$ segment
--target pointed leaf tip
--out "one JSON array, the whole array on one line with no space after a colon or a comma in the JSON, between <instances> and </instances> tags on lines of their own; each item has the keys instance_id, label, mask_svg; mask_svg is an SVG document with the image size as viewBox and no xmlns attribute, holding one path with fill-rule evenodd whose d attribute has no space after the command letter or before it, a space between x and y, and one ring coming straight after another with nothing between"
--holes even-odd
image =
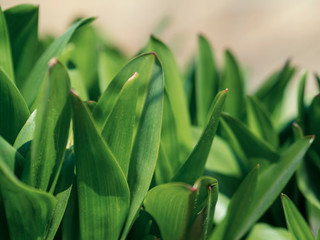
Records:
<instances>
[{"instance_id":1,"label":"pointed leaf tip","mask_svg":"<svg viewBox=\"0 0 320 240\"><path fill-rule=\"evenodd\" d=\"M130 81L138 77L139 76L138 72L136 72L127 80Z\"/></svg>"},{"instance_id":2,"label":"pointed leaf tip","mask_svg":"<svg viewBox=\"0 0 320 240\"><path fill-rule=\"evenodd\" d=\"M259 162L257 165L257 168L261 167L260 166Z\"/></svg>"},{"instance_id":3,"label":"pointed leaf tip","mask_svg":"<svg viewBox=\"0 0 320 240\"><path fill-rule=\"evenodd\" d=\"M283 198L284 194L282 192L281 194L281 198Z\"/></svg>"},{"instance_id":4,"label":"pointed leaf tip","mask_svg":"<svg viewBox=\"0 0 320 240\"><path fill-rule=\"evenodd\" d=\"M71 92L72 95L79 97L79 95L76 91L75 89L71 88L70 92Z\"/></svg>"},{"instance_id":5,"label":"pointed leaf tip","mask_svg":"<svg viewBox=\"0 0 320 240\"><path fill-rule=\"evenodd\" d=\"M54 67L54 66L58 64L58 59L56 57L52 57L54 58L51 58L48 64L48 65L50 69Z\"/></svg>"},{"instance_id":6,"label":"pointed leaf tip","mask_svg":"<svg viewBox=\"0 0 320 240\"><path fill-rule=\"evenodd\" d=\"M226 87L225 92L228 92L230 90L227 88Z\"/></svg>"}]
</instances>

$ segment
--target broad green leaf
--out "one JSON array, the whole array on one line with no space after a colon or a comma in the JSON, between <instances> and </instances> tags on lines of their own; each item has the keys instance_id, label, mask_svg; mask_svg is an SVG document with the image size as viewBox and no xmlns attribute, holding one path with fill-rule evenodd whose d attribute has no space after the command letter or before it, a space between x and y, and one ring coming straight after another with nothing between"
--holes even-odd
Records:
<instances>
[{"instance_id":1,"label":"broad green leaf","mask_svg":"<svg viewBox=\"0 0 320 240\"><path fill-rule=\"evenodd\" d=\"M69 41L71 37L78 28L93 21L93 17L88 19L80 20L75 23L60 37L53 42L46 50L41 56L36 63L29 75L21 85L20 89L24 97L29 108L34 107L35 101L38 95L39 90L45 78L47 71L47 65L50 59L54 57L58 57L62 52L64 48Z\"/></svg>"},{"instance_id":2,"label":"broad green leaf","mask_svg":"<svg viewBox=\"0 0 320 240\"><path fill-rule=\"evenodd\" d=\"M224 66L222 74L221 85L222 88L228 88L230 92L230 95L226 101L225 106L225 111L237 119L242 120L245 112L244 106L245 108L244 82L240 67L232 53L228 49L224 55Z\"/></svg>"},{"instance_id":3,"label":"broad green leaf","mask_svg":"<svg viewBox=\"0 0 320 240\"><path fill-rule=\"evenodd\" d=\"M99 83L99 87L101 92L104 92L106 88L107 88L111 81L121 69L124 65L127 59L116 49L105 46L104 46L102 50L97 54L99 54L98 59L98 69Z\"/></svg>"},{"instance_id":4,"label":"broad green leaf","mask_svg":"<svg viewBox=\"0 0 320 240\"><path fill-rule=\"evenodd\" d=\"M118 162L125 176L127 177L128 173L131 152L133 144L133 138L135 130L136 115L136 111L138 96L139 82L138 73L134 73L128 80L122 88L117 101L111 112L103 129L101 135L107 143Z\"/></svg>"},{"instance_id":5,"label":"broad green leaf","mask_svg":"<svg viewBox=\"0 0 320 240\"><path fill-rule=\"evenodd\" d=\"M268 240L272 239L283 240L294 240L294 239L290 232L283 228L276 228L264 223L256 223L246 240Z\"/></svg>"},{"instance_id":6,"label":"broad green leaf","mask_svg":"<svg viewBox=\"0 0 320 240\"><path fill-rule=\"evenodd\" d=\"M136 217L144 199L150 186L155 169L157 161L159 150L163 108L163 74L162 67L159 61L156 58L156 60L148 86L147 91L147 95L145 100L133 146L129 167L128 180L131 201L127 220L122 234L121 239L125 239Z\"/></svg>"},{"instance_id":7,"label":"broad green leaf","mask_svg":"<svg viewBox=\"0 0 320 240\"><path fill-rule=\"evenodd\" d=\"M276 162L279 157L278 153L268 144L264 140L260 139L256 136L242 123L238 120L227 114L222 113L222 123L223 129L227 135L227 139L232 147L234 148L238 156L242 158L243 161L250 161L246 163L252 167L259 163L264 164L260 162L263 159L270 163L271 162Z\"/></svg>"},{"instance_id":8,"label":"broad green leaf","mask_svg":"<svg viewBox=\"0 0 320 240\"><path fill-rule=\"evenodd\" d=\"M281 197L283 208L285 215L287 226L290 232L294 235L296 239L303 240L314 240L314 238L310 229L307 223L299 211L294 204L287 195L281 193Z\"/></svg>"},{"instance_id":9,"label":"broad green leaf","mask_svg":"<svg viewBox=\"0 0 320 240\"><path fill-rule=\"evenodd\" d=\"M149 191L144 202L145 210L154 218L158 225L161 233L161 238L165 240L176 239L188 239L190 230L194 230L192 226L197 217L197 215L202 213L208 205L208 199L211 199L211 208L214 208L217 198L217 181L212 178L205 177L200 179L192 186L182 183L169 183L157 186ZM202 235L204 232L200 232L198 236L192 236L196 239L204 239ZM202 223L205 222L202 218Z\"/></svg>"},{"instance_id":10,"label":"broad green leaf","mask_svg":"<svg viewBox=\"0 0 320 240\"><path fill-rule=\"evenodd\" d=\"M180 75L177 64L171 51L165 44L155 37L151 35L147 48L148 51L154 51L159 57L163 67L164 75L164 81L168 94L169 99L172 105L172 109L174 114L174 118L176 123L178 140L180 145L179 148L180 155L178 157L182 159L185 159L192 148L192 140L191 129L188 111L187 106L186 98L184 94L181 75Z\"/></svg>"},{"instance_id":11,"label":"broad green leaf","mask_svg":"<svg viewBox=\"0 0 320 240\"><path fill-rule=\"evenodd\" d=\"M219 87L219 77L217 68L210 44L206 38L202 35L198 35L198 48L196 64L196 72L195 70L196 77L195 82L196 100L197 118L197 122L199 126L205 127L207 120L207 115L208 117L210 107L215 95L218 93Z\"/></svg>"},{"instance_id":12,"label":"broad green leaf","mask_svg":"<svg viewBox=\"0 0 320 240\"><path fill-rule=\"evenodd\" d=\"M78 97L73 92L72 96L73 104L73 115L74 145L76 168L76 177L79 208L80 234L82 239L118 239L128 212L130 197L129 189L124 175L120 167L109 148L99 133L88 110Z\"/></svg>"},{"instance_id":13,"label":"broad green leaf","mask_svg":"<svg viewBox=\"0 0 320 240\"><path fill-rule=\"evenodd\" d=\"M233 196L229 204L226 216L216 227L213 233L209 239L237 239L241 238L238 235L240 230L244 223L243 220L246 214L252 203L257 184L259 171L259 165L258 165L250 171L250 172L242 182Z\"/></svg>"},{"instance_id":14,"label":"broad green leaf","mask_svg":"<svg viewBox=\"0 0 320 240\"><path fill-rule=\"evenodd\" d=\"M9 80L13 82L14 82L14 75L13 66L12 55L11 51L10 38L5 17L4 13L1 8L1 5L0 7L0 40L1 38L0 45L0 68L1 66L3 72L7 75Z\"/></svg>"},{"instance_id":15,"label":"broad green leaf","mask_svg":"<svg viewBox=\"0 0 320 240\"><path fill-rule=\"evenodd\" d=\"M19 91L12 81L11 81L8 76L0 66L0 135L5 139L11 144L13 144L24 123L25 123L28 118L30 114L27 106L24 100Z\"/></svg>"},{"instance_id":16,"label":"broad green leaf","mask_svg":"<svg viewBox=\"0 0 320 240\"><path fill-rule=\"evenodd\" d=\"M304 104L306 81L308 75L307 72L304 72L301 77L300 80L298 91L298 96L297 103L298 108L297 118L297 122L301 125L299 126L303 126L305 115L305 104Z\"/></svg>"},{"instance_id":17,"label":"broad green leaf","mask_svg":"<svg viewBox=\"0 0 320 240\"><path fill-rule=\"evenodd\" d=\"M160 150L159 154L156 168L155 173L155 179L157 185L162 183L169 182L172 178L179 168L183 163L177 156L179 155L179 144L177 134L177 128L174 120L174 116L170 100L169 99L168 94L165 87L164 95L162 127L161 136Z\"/></svg>"},{"instance_id":18,"label":"broad green leaf","mask_svg":"<svg viewBox=\"0 0 320 240\"><path fill-rule=\"evenodd\" d=\"M27 4L21 4L6 10L4 13L6 20L10 37L11 46L12 52L12 56L15 74L15 82L18 87L18 89L26 79L31 70L35 63L36 59L36 53L38 41L38 28L39 6L35 5Z\"/></svg>"},{"instance_id":19,"label":"broad green leaf","mask_svg":"<svg viewBox=\"0 0 320 240\"><path fill-rule=\"evenodd\" d=\"M265 106L269 112L273 115L278 115L279 114L281 109L282 101L286 87L294 74L295 70L295 68L290 66L290 61L288 60L280 71L275 72L258 90L255 95ZM272 118L278 119L278 117L277 116Z\"/></svg>"},{"instance_id":20,"label":"broad green leaf","mask_svg":"<svg viewBox=\"0 0 320 240\"><path fill-rule=\"evenodd\" d=\"M31 146L31 159L22 175L22 180L32 186L45 191L47 190L53 192L62 164L68 137L71 115L70 82L67 72L63 65L55 58L50 61L49 68L49 72L41 97L41 101L37 111L36 122L36 126Z\"/></svg>"},{"instance_id":21,"label":"broad green leaf","mask_svg":"<svg viewBox=\"0 0 320 240\"><path fill-rule=\"evenodd\" d=\"M16 149L20 151L19 147L20 148L25 144L28 142L29 142L34 138L34 134L36 125L36 116L37 110L34 110L32 114L31 114L21 130L20 131L13 145Z\"/></svg>"},{"instance_id":22,"label":"broad green leaf","mask_svg":"<svg viewBox=\"0 0 320 240\"><path fill-rule=\"evenodd\" d=\"M291 178L301 162L302 162L303 157L310 146L315 136L308 136L295 142L281 157L278 163L273 164L265 169L261 174L259 174L257 189L254 195L251 206L246 213L243 219L242 218L243 223L241 228L237 236L241 238L252 226L265 212L271 205Z\"/></svg>"},{"instance_id":23,"label":"broad green leaf","mask_svg":"<svg viewBox=\"0 0 320 240\"><path fill-rule=\"evenodd\" d=\"M173 179L173 181L180 181L185 182L191 184L198 178L202 175L204 171L207 158L211 148L212 142L216 132L218 125L223 105L224 105L228 90L220 91L215 98L213 102L210 110L211 116L204 131L197 144L188 157L185 162L176 174Z\"/></svg>"},{"instance_id":24,"label":"broad green leaf","mask_svg":"<svg viewBox=\"0 0 320 240\"><path fill-rule=\"evenodd\" d=\"M139 81L142 87L139 91L145 91L144 89L151 76L154 63L156 57L155 57L154 53L147 53L138 56L133 59L125 66L121 70L112 81L102 95L92 113L96 124L99 130L102 130L112 110L122 88L126 82L135 72L139 72Z\"/></svg>"},{"instance_id":25,"label":"broad green leaf","mask_svg":"<svg viewBox=\"0 0 320 240\"><path fill-rule=\"evenodd\" d=\"M11 239L43 239L49 223L50 223L52 214L57 203L57 200L51 195L35 189L28 186L19 181L13 174L4 162L5 156L0 156L0 190L3 198L9 229Z\"/></svg>"},{"instance_id":26,"label":"broad green leaf","mask_svg":"<svg viewBox=\"0 0 320 240\"><path fill-rule=\"evenodd\" d=\"M70 39L70 43L72 44L73 48L71 52L68 60L70 60L74 63L80 74L84 82L84 84L88 92L91 99L96 99L100 93L99 89L97 75L98 77L98 48L99 42L96 30L92 25L86 25L75 32Z\"/></svg>"},{"instance_id":27,"label":"broad green leaf","mask_svg":"<svg viewBox=\"0 0 320 240\"><path fill-rule=\"evenodd\" d=\"M260 103L258 99L253 96L248 96L247 99L247 112L248 126L251 131L257 136L261 139L264 140L273 147L277 148L279 144L279 138L277 133L271 121L270 116L264 105Z\"/></svg>"}]
</instances>

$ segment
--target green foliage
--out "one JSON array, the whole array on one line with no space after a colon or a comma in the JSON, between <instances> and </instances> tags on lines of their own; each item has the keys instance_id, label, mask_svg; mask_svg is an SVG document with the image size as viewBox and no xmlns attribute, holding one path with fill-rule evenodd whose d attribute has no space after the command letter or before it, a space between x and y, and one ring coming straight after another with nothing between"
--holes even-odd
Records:
<instances>
[{"instance_id":1,"label":"green foliage","mask_svg":"<svg viewBox=\"0 0 320 240\"><path fill-rule=\"evenodd\" d=\"M320 194L319 190L320 152L320 133L320 99L318 94L308 105L305 100L306 72L301 74L297 95L297 115L285 124L279 122L284 106L285 91L297 68L288 61L265 82L252 97L246 95L241 65L229 49L225 51L223 69L219 68L209 41L202 34L198 38L198 49L185 80L169 47L153 35L142 52L130 60L115 46L103 38L99 30L90 24L93 19L79 19L59 38L38 39L38 5L19 5L4 11L0 11L0 239L166 239L170 240L191 239L315 239L320 225ZM282 199L284 215L280 212L281 203L278 197L282 191ZM319 84L319 77L315 74L315 79Z\"/></svg>"}]
</instances>

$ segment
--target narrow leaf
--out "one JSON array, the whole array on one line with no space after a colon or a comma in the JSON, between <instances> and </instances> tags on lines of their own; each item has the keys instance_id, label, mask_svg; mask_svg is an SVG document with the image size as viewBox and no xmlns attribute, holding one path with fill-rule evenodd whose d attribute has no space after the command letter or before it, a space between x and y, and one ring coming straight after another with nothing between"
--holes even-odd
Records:
<instances>
[{"instance_id":1,"label":"narrow leaf","mask_svg":"<svg viewBox=\"0 0 320 240\"><path fill-rule=\"evenodd\" d=\"M310 229L308 225L299 211L295 206L293 202L291 201L287 195L283 194L281 194L281 198L284 211L286 219L287 226L290 232L294 235L296 239L307 240L314 240L314 238Z\"/></svg>"},{"instance_id":2,"label":"narrow leaf","mask_svg":"<svg viewBox=\"0 0 320 240\"><path fill-rule=\"evenodd\" d=\"M136 109L138 97L138 89L139 85L138 80L138 73L136 73L130 77L121 90L117 101L105 125L101 135L107 143L118 162L125 176L127 177L128 173L130 157L133 143L133 138L135 130L136 114Z\"/></svg>"},{"instance_id":3,"label":"narrow leaf","mask_svg":"<svg viewBox=\"0 0 320 240\"><path fill-rule=\"evenodd\" d=\"M131 200L128 216L121 239L125 239L136 217L148 190L155 170L159 149L162 120L163 106L163 97L164 87L162 66L158 60L155 63L147 90L147 95L143 107L142 113L136 135L131 156L128 177L128 183L130 188Z\"/></svg>"},{"instance_id":4,"label":"narrow leaf","mask_svg":"<svg viewBox=\"0 0 320 240\"><path fill-rule=\"evenodd\" d=\"M113 155L98 131L88 110L77 96L72 94L73 106L74 139L75 143L74 147L76 164L76 172L78 195L80 227L80 234L82 239L118 239L128 212L130 198L129 193L129 189L124 175L121 169Z\"/></svg>"},{"instance_id":5,"label":"narrow leaf","mask_svg":"<svg viewBox=\"0 0 320 240\"><path fill-rule=\"evenodd\" d=\"M198 35L198 50L196 64L196 77L195 82L196 98L197 120L199 126L205 127L210 107L215 95L218 93L219 85L219 77L217 68L216 64L209 41L202 35Z\"/></svg>"},{"instance_id":6,"label":"narrow leaf","mask_svg":"<svg viewBox=\"0 0 320 240\"><path fill-rule=\"evenodd\" d=\"M304 72L301 77L300 80L298 91L298 95L297 104L298 105L297 122L302 126L303 126L305 115L305 108L304 99L305 93L304 95L306 84L306 80L308 75L307 72Z\"/></svg>"},{"instance_id":7,"label":"narrow leaf","mask_svg":"<svg viewBox=\"0 0 320 240\"><path fill-rule=\"evenodd\" d=\"M15 74L15 80L16 84L19 88L24 81L26 77L30 72L35 63L36 59L36 52L38 45L38 28L39 6L28 4L22 4L8 9L4 12L9 32L12 51L12 55Z\"/></svg>"},{"instance_id":8,"label":"narrow leaf","mask_svg":"<svg viewBox=\"0 0 320 240\"><path fill-rule=\"evenodd\" d=\"M203 174L210 149L211 149L211 145L217 129L220 117L221 112L227 95L228 89L227 89L218 93L213 102L211 108L210 113L211 111L211 116L209 121L204 131L197 144L183 165L179 170L173 179L173 181L180 181L185 182L190 184L192 183Z\"/></svg>"},{"instance_id":9,"label":"narrow leaf","mask_svg":"<svg viewBox=\"0 0 320 240\"><path fill-rule=\"evenodd\" d=\"M31 160L25 171L23 173L22 180L27 182L30 185L45 191L47 190L53 192L59 174L63 159L68 137L71 115L70 85L70 81L65 68L54 58L50 61L49 70L49 74L42 93L40 105L37 112L36 121L36 126L31 148Z\"/></svg>"},{"instance_id":10,"label":"narrow leaf","mask_svg":"<svg viewBox=\"0 0 320 240\"><path fill-rule=\"evenodd\" d=\"M14 84L9 78L7 74L6 74L0 66L0 135L4 138L11 144L13 144L24 123L25 123L28 118L30 114L27 106L22 96L17 88Z\"/></svg>"},{"instance_id":11,"label":"narrow leaf","mask_svg":"<svg viewBox=\"0 0 320 240\"><path fill-rule=\"evenodd\" d=\"M4 13L1 8L1 5L0 8L0 40L1 38L0 45L0 68L1 66L3 72L7 75L9 80L13 82L14 82L14 76L13 65L11 49L10 40L6 21Z\"/></svg>"},{"instance_id":12,"label":"narrow leaf","mask_svg":"<svg viewBox=\"0 0 320 240\"><path fill-rule=\"evenodd\" d=\"M40 57L30 73L28 77L21 86L21 91L30 109L32 107L38 94L40 88L45 78L47 71L47 65L50 59L54 57L58 57L62 52L64 48L76 30L80 27L93 21L93 17L88 19L80 20L75 23L59 38L54 41L46 50Z\"/></svg>"}]
</instances>

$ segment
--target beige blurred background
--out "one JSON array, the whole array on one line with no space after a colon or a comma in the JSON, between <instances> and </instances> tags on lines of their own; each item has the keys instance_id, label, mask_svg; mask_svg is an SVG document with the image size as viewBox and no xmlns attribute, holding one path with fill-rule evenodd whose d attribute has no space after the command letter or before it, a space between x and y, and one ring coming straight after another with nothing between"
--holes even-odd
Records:
<instances>
[{"instance_id":1,"label":"beige blurred background","mask_svg":"<svg viewBox=\"0 0 320 240\"><path fill-rule=\"evenodd\" d=\"M160 36L173 50L181 67L185 66L193 55L195 50L198 33L202 33L209 38L215 51L216 56L221 63L223 51L226 47L231 48L247 71L250 78L249 91L255 89L268 75L272 71L279 67L290 57L294 64L311 72L320 72L320 0L271 0L267 1L247 0L225 0L221 1L205 0L83 0L35 0L31 1L11 0L0 0L3 9L21 3L32 3L40 5L40 33L47 33L62 34L76 15L99 17L94 24L104 29L115 43L129 55L133 54L146 44L149 36L161 21L167 20L167 27ZM309 92L316 88L314 84L309 83Z\"/></svg>"}]
</instances>

